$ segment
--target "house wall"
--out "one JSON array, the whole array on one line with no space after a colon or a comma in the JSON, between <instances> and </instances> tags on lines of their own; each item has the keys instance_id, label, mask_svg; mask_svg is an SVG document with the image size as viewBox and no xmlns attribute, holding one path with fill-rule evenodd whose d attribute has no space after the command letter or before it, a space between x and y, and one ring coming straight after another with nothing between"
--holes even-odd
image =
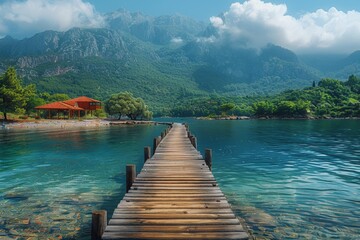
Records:
<instances>
[{"instance_id":1,"label":"house wall","mask_svg":"<svg viewBox=\"0 0 360 240\"><path fill-rule=\"evenodd\" d=\"M85 110L97 110L101 109L101 103L94 102L88 103L90 102L77 102L78 107L83 108Z\"/></svg>"}]
</instances>

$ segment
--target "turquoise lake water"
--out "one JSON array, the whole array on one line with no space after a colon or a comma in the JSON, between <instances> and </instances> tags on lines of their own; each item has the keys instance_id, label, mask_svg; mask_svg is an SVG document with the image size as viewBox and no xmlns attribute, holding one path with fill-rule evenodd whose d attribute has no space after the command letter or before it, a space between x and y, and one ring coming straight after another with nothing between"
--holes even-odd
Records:
<instances>
[{"instance_id":1,"label":"turquoise lake water","mask_svg":"<svg viewBox=\"0 0 360 240\"><path fill-rule=\"evenodd\" d=\"M213 172L237 215L243 218L255 236L260 239L360 239L360 121L354 120L310 121L280 121L276 120L256 121L210 121L186 119L176 119L181 122L187 121L190 125L190 129L198 138L198 145L201 153L205 147L213 148ZM124 194L125 165L129 163L137 164L139 172L143 162L143 146L152 145L153 137L159 135L165 126L152 126L109 127L90 129L38 131L0 130L0 239L35 239L40 238L89 239L91 210L106 209L111 213Z\"/></svg>"}]
</instances>

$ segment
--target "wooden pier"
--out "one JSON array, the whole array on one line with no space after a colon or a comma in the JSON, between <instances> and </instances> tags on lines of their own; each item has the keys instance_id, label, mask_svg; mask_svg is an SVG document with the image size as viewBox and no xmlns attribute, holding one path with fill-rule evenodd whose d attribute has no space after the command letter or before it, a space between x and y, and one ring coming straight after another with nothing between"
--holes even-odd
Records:
<instances>
[{"instance_id":1,"label":"wooden pier","mask_svg":"<svg viewBox=\"0 0 360 240\"><path fill-rule=\"evenodd\" d=\"M206 150L206 161L196 149L196 139L187 130L186 126L179 124L173 124L172 128L167 129L160 137L154 139L154 148L156 148L154 155L150 158L150 149L145 147L145 163L140 173L135 177L135 167L131 165L127 166L127 192L115 210L111 220L106 225L106 212L102 211L93 212L92 239L223 239L249 239L248 235L232 211L230 206L211 172L211 150Z\"/></svg>"}]
</instances>

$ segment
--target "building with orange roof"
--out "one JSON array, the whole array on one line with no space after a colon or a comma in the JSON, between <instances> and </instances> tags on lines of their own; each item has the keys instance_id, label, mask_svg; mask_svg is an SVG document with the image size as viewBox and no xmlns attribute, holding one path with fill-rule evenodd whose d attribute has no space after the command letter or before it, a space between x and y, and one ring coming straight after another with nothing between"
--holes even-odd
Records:
<instances>
[{"instance_id":1,"label":"building with orange roof","mask_svg":"<svg viewBox=\"0 0 360 240\"><path fill-rule=\"evenodd\" d=\"M84 110L85 114L89 111L90 111L92 115L92 110L96 110L101 109L101 102L97 100L89 98L85 96L81 96L81 97L59 102L55 102L35 107L38 111L41 110L47 110L48 112L48 117L51 118L51 114L52 110L57 112L57 117L59 120L59 113L61 112L65 113L64 112L68 113L68 118L73 118L76 113L79 119L80 117L80 112Z\"/></svg>"},{"instance_id":2,"label":"building with orange roof","mask_svg":"<svg viewBox=\"0 0 360 240\"><path fill-rule=\"evenodd\" d=\"M92 115L92 111L101 109L101 102L97 100L84 96L82 96L80 97L64 101L64 103L68 104L72 106L76 106L81 108L86 111L90 111Z\"/></svg>"}]
</instances>

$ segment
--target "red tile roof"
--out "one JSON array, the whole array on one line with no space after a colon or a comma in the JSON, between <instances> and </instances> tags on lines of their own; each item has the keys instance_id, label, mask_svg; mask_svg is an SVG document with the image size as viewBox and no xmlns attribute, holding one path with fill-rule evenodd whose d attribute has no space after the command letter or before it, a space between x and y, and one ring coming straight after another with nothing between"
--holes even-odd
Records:
<instances>
[{"instance_id":1,"label":"red tile roof","mask_svg":"<svg viewBox=\"0 0 360 240\"><path fill-rule=\"evenodd\" d=\"M39 109L52 110L52 109L57 110L83 110L85 109L75 106L73 106L64 102L53 102L55 103L51 103L36 107L35 108L35 109Z\"/></svg>"},{"instance_id":2,"label":"red tile roof","mask_svg":"<svg viewBox=\"0 0 360 240\"><path fill-rule=\"evenodd\" d=\"M64 103L65 103L69 104L73 106L78 102L100 102L100 101L84 96L80 96L80 97L64 101Z\"/></svg>"}]
</instances>

